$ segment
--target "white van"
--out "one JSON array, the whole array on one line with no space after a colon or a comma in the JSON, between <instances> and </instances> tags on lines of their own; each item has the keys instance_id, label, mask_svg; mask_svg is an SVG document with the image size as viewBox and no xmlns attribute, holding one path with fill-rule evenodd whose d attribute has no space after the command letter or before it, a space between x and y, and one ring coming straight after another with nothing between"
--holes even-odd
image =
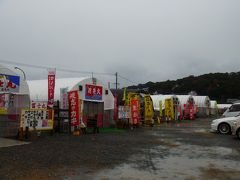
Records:
<instances>
[{"instance_id":1,"label":"white van","mask_svg":"<svg viewBox=\"0 0 240 180\"><path fill-rule=\"evenodd\" d=\"M240 103L235 103L224 112L223 117L232 117L240 115Z\"/></svg>"}]
</instances>

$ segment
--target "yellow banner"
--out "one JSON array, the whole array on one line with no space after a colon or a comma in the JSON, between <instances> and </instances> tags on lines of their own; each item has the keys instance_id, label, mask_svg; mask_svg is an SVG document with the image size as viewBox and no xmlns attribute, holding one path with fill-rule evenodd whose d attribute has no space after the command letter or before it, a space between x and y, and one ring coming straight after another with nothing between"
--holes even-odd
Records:
<instances>
[{"instance_id":1,"label":"yellow banner","mask_svg":"<svg viewBox=\"0 0 240 180\"><path fill-rule=\"evenodd\" d=\"M166 99L165 102L165 114L166 118L170 119L169 118L172 120L174 120L174 114L173 103L171 99Z\"/></svg>"},{"instance_id":2,"label":"yellow banner","mask_svg":"<svg viewBox=\"0 0 240 180\"><path fill-rule=\"evenodd\" d=\"M4 115L8 113L6 108L0 108L0 114Z\"/></svg>"},{"instance_id":3,"label":"yellow banner","mask_svg":"<svg viewBox=\"0 0 240 180\"><path fill-rule=\"evenodd\" d=\"M150 96L148 95L144 97L144 101L145 113L144 112L145 116L145 120L151 120L152 119L154 114L153 109L153 104Z\"/></svg>"},{"instance_id":4,"label":"yellow banner","mask_svg":"<svg viewBox=\"0 0 240 180\"><path fill-rule=\"evenodd\" d=\"M162 100L160 100L159 103L159 116L162 117L163 116L162 105Z\"/></svg>"}]
</instances>

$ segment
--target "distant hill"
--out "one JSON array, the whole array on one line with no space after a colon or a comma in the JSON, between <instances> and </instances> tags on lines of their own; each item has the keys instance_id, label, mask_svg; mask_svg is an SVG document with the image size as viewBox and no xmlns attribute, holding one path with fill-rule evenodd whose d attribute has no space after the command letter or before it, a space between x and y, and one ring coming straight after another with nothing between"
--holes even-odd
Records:
<instances>
[{"instance_id":1,"label":"distant hill","mask_svg":"<svg viewBox=\"0 0 240 180\"><path fill-rule=\"evenodd\" d=\"M189 92L195 92L199 95L208 95L211 99L216 100L221 103L225 103L227 99L232 98L240 98L240 72L235 72L237 73L231 72L233 73L211 73L198 76L194 76L192 75L181 79L173 80L169 80L162 82L148 82L145 84L140 84L136 86L129 86L128 89L135 89L139 91L139 92L149 90L147 91L151 94L157 93L158 94L189 94Z\"/></svg>"}]
</instances>

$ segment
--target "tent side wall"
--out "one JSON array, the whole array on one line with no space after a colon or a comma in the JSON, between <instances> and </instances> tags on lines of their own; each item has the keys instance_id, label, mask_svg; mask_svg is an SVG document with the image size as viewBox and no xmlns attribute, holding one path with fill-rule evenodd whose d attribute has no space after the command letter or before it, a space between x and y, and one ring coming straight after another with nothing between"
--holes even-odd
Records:
<instances>
[{"instance_id":1,"label":"tent side wall","mask_svg":"<svg viewBox=\"0 0 240 180\"><path fill-rule=\"evenodd\" d=\"M193 96L195 103L195 104L198 108L197 117L201 117L204 118L209 116L210 112L210 100L208 96Z\"/></svg>"}]
</instances>

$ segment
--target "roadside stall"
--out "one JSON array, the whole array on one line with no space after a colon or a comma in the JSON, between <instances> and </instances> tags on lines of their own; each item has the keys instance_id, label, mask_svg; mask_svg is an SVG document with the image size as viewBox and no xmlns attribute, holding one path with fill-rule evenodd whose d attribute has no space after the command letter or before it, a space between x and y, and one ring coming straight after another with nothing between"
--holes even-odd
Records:
<instances>
[{"instance_id":1,"label":"roadside stall","mask_svg":"<svg viewBox=\"0 0 240 180\"><path fill-rule=\"evenodd\" d=\"M178 110L179 104L179 100L177 96L175 95L151 95L151 98L153 102L154 112L155 110L155 118L161 118L161 120L177 120L179 115Z\"/></svg>"},{"instance_id":2,"label":"roadside stall","mask_svg":"<svg viewBox=\"0 0 240 180\"><path fill-rule=\"evenodd\" d=\"M210 98L207 96L193 96L195 102L196 108L197 106L196 115L198 117L208 117L210 114Z\"/></svg>"},{"instance_id":3,"label":"roadside stall","mask_svg":"<svg viewBox=\"0 0 240 180\"><path fill-rule=\"evenodd\" d=\"M54 96L55 106L57 102L60 104L62 109L70 109L70 115L74 114L74 118L65 112L65 122L70 118L76 120L76 122L71 122L71 126L78 126L82 124L87 127L106 127L115 126L114 115L114 97L109 88L99 80L95 78L87 77L82 78L71 78L55 79L55 89ZM46 102L48 99L48 80L36 80L32 81L28 81L29 85L31 101L42 102ZM78 110L75 110L77 104ZM55 126L58 122L55 122ZM72 104L68 103L72 102Z\"/></svg>"},{"instance_id":4,"label":"roadside stall","mask_svg":"<svg viewBox=\"0 0 240 180\"><path fill-rule=\"evenodd\" d=\"M179 109L180 116L179 119L194 119L195 117L195 103L194 98L190 95L177 95L180 104Z\"/></svg>"},{"instance_id":5,"label":"roadside stall","mask_svg":"<svg viewBox=\"0 0 240 180\"><path fill-rule=\"evenodd\" d=\"M0 65L0 137L16 136L20 125L20 112L22 108L29 108L30 102L29 90L28 85L25 79L25 77L23 77L16 73L15 71Z\"/></svg>"}]
</instances>

